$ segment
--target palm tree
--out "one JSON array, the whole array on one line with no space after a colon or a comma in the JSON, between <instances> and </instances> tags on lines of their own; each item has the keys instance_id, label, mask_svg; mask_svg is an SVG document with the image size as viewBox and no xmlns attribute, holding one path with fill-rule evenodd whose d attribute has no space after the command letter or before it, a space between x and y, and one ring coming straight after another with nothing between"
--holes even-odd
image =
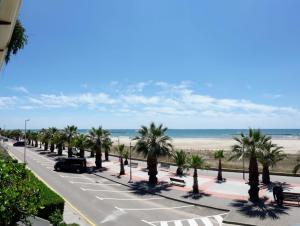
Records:
<instances>
[{"instance_id":1,"label":"palm tree","mask_svg":"<svg viewBox=\"0 0 300 226\"><path fill-rule=\"evenodd\" d=\"M104 140L110 135L109 131L104 129L100 126L98 128L94 128L94 126L89 132L89 137L91 144L92 151L95 151L96 153L96 158L95 162L96 166L97 169L102 168L102 145Z\"/></svg>"},{"instance_id":2,"label":"palm tree","mask_svg":"<svg viewBox=\"0 0 300 226\"><path fill-rule=\"evenodd\" d=\"M157 160L159 156L163 156L170 155L173 148L171 142L171 138L165 134L168 129L161 124L158 127L152 122L149 127L143 126L137 131L139 135L134 138L137 142L134 148L139 153L143 153L144 156L147 157L147 163L149 179L149 183L153 185L157 183Z\"/></svg>"},{"instance_id":3,"label":"palm tree","mask_svg":"<svg viewBox=\"0 0 300 226\"><path fill-rule=\"evenodd\" d=\"M124 154L125 162L124 160L124 165L128 165L129 151L127 150L129 149L125 150Z\"/></svg>"},{"instance_id":4,"label":"palm tree","mask_svg":"<svg viewBox=\"0 0 300 226\"><path fill-rule=\"evenodd\" d=\"M38 147L38 132L32 132L31 137L32 137L32 141L34 141L34 142L33 146L36 147Z\"/></svg>"},{"instance_id":5,"label":"palm tree","mask_svg":"<svg viewBox=\"0 0 300 226\"><path fill-rule=\"evenodd\" d=\"M125 172L123 158L124 156L126 151L125 150L125 145L123 144L117 146L117 151L119 155L120 161L120 175L125 175Z\"/></svg>"},{"instance_id":6,"label":"palm tree","mask_svg":"<svg viewBox=\"0 0 300 226\"><path fill-rule=\"evenodd\" d=\"M43 128L42 130L41 128L41 141L44 145L44 150L47 151L48 149L48 147L50 136L49 130Z\"/></svg>"},{"instance_id":7,"label":"palm tree","mask_svg":"<svg viewBox=\"0 0 300 226\"><path fill-rule=\"evenodd\" d=\"M199 193L198 180L198 176L197 169L203 168L204 166L204 161L200 156L196 155L193 155L189 158L188 163L189 168L190 168L194 169L193 178L193 192L194 194L198 194Z\"/></svg>"},{"instance_id":8,"label":"palm tree","mask_svg":"<svg viewBox=\"0 0 300 226\"><path fill-rule=\"evenodd\" d=\"M260 130L255 130L250 128L247 135L241 133L240 137L234 137L234 140L238 142L238 144L234 145L232 149L232 155L230 159L240 159L245 157L249 158L249 182L250 188L248 192L250 197L250 200L255 202L259 200L259 174L257 158L258 154L266 144L268 142L272 139L270 136L263 135Z\"/></svg>"},{"instance_id":9,"label":"palm tree","mask_svg":"<svg viewBox=\"0 0 300 226\"><path fill-rule=\"evenodd\" d=\"M53 127L51 127L48 129L50 136L50 140L49 138L50 142L50 151L53 152L54 152L55 147L54 136L57 131L58 131L57 128Z\"/></svg>"},{"instance_id":10,"label":"palm tree","mask_svg":"<svg viewBox=\"0 0 300 226\"><path fill-rule=\"evenodd\" d=\"M83 134L79 134L81 135L76 136L73 141L72 143L75 147L79 149L80 153L80 157L82 157L83 159L84 155L85 149L89 147L90 145L90 141L87 135Z\"/></svg>"},{"instance_id":11,"label":"palm tree","mask_svg":"<svg viewBox=\"0 0 300 226\"><path fill-rule=\"evenodd\" d=\"M109 161L109 152L111 147L113 143L109 136L107 136L103 141L102 147L104 148L105 154L105 161Z\"/></svg>"},{"instance_id":12,"label":"palm tree","mask_svg":"<svg viewBox=\"0 0 300 226\"><path fill-rule=\"evenodd\" d=\"M182 150L178 151L177 151L173 154L173 158L177 166L176 175L182 176L183 175L183 171L186 167L187 169L187 156L186 152L185 152Z\"/></svg>"},{"instance_id":13,"label":"palm tree","mask_svg":"<svg viewBox=\"0 0 300 226\"><path fill-rule=\"evenodd\" d=\"M56 131L53 137L53 140L56 145L57 149L57 153L58 155L62 155L63 147L64 143L67 139L65 132L61 130L57 130L59 131Z\"/></svg>"},{"instance_id":14,"label":"palm tree","mask_svg":"<svg viewBox=\"0 0 300 226\"><path fill-rule=\"evenodd\" d=\"M72 140L77 134L77 127L73 125L71 126L67 126L64 130L65 134L67 138L66 143L67 141L68 149L68 157L72 157L73 154L72 149L72 143L71 145Z\"/></svg>"},{"instance_id":15,"label":"palm tree","mask_svg":"<svg viewBox=\"0 0 300 226\"><path fill-rule=\"evenodd\" d=\"M262 149L258 154L258 161L262 164L263 168L262 175L262 182L265 184L270 184L270 176L269 167L274 167L277 163L278 162L284 159L286 156L283 152L283 147L275 145L270 142L267 142Z\"/></svg>"},{"instance_id":16,"label":"palm tree","mask_svg":"<svg viewBox=\"0 0 300 226\"><path fill-rule=\"evenodd\" d=\"M219 162L218 167L218 175L217 179L218 181L222 181L223 180L222 175L222 160L224 157L224 152L223 150L219 150L214 153L214 157L216 160L217 158Z\"/></svg>"}]
</instances>

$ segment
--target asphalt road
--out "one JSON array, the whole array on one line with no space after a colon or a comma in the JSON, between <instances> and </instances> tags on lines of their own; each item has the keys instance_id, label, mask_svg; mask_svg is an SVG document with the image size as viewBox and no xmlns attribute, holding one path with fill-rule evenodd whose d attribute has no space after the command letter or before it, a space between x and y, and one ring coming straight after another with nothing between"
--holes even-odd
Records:
<instances>
[{"instance_id":1,"label":"asphalt road","mask_svg":"<svg viewBox=\"0 0 300 226\"><path fill-rule=\"evenodd\" d=\"M199 207L167 199L154 195L142 193L131 189L125 186L115 183L92 174L82 174L57 172L52 169L56 160L49 157L39 154L39 152L32 148L27 148L26 159L29 168L45 181L58 193L79 210L86 218L90 220L91 225L120 225L141 226L145 225L178 226L203 226L216 226L222 224L222 219L227 215L224 212L207 208ZM20 160L23 160L24 154L24 147L13 147L11 143L7 143L9 149L12 154Z\"/></svg>"}]
</instances>

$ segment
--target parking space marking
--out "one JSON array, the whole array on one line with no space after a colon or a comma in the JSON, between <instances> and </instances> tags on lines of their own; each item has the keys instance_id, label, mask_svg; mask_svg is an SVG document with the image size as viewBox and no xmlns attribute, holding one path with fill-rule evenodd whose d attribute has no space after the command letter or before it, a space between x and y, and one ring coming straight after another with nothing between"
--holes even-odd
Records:
<instances>
[{"instance_id":1,"label":"parking space marking","mask_svg":"<svg viewBox=\"0 0 300 226\"><path fill-rule=\"evenodd\" d=\"M108 190L94 189L84 188L80 187L81 190L86 191L102 192L119 193L133 193L136 191L122 191L116 190L118 191L114 190Z\"/></svg>"},{"instance_id":2,"label":"parking space marking","mask_svg":"<svg viewBox=\"0 0 300 226\"><path fill-rule=\"evenodd\" d=\"M96 196L97 199L102 200L110 200L125 201L143 201L154 200L165 199L160 197L150 198L107 198Z\"/></svg>"},{"instance_id":3,"label":"parking space marking","mask_svg":"<svg viewBox=\"0 0 300 226\"><path fill-rule=\"evenodd\" d=\"M176 209L187 208L195 206L193 205L187 205L185 206L170 207L166 207L150 208L123 208L115 207L116 209L124 212L125 211L149 211L164 210Z\"/></svg>"},{"instance_id":4,"label":"parking space marking","mask_svg":"<svg viewBox=\"0 0 300 226\"><path fill-rule=\"evenodd\" d=\"M71 176L63 175L59 175L60 177L65 178L78 179L82 179L93 180L93 179L88 177L82 176Z\"/></svg>"},{"instance_id":5,"label":"parking space marking","mask_svg":"<svg viewBox=\"0 0 300 226\"><path fill-rule=\"evenodd\" d=\"M77 184L90 185L103 186L107 185L112 186L121 186L121 184L111 183L105 183L93 182L95 183L87 182L82 182L72 181L68 181L72 184Z\"/></svg>"}]
</instances>

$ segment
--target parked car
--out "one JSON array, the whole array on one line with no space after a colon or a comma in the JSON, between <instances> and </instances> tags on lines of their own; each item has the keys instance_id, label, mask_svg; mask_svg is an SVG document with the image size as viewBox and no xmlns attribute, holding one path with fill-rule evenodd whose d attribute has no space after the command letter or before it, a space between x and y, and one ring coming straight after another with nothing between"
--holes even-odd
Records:
<instances>
[{"instance_id":1,"label":"parked car","mask_svg":"<svg viewBox=\"0 0 300 226\"><path fill-rule=\"evenodd\" d=\"M18 141L14 143L13 146L18 147L24 147L25 146L25 142L23 141Z\"/></svg>"},{"instance_id":2,"label":"parked car","mask_svg":"<svg viewBox=\"0 0 300 226\"><path fill-rule=\"evenodd\" d=\"M58 159L54 166L54 169L57 171L67 171L79 173L86 171L86 159L84 158L79 158L72 157L68 158L62 158Z\"/></svg>"}]
</instances>

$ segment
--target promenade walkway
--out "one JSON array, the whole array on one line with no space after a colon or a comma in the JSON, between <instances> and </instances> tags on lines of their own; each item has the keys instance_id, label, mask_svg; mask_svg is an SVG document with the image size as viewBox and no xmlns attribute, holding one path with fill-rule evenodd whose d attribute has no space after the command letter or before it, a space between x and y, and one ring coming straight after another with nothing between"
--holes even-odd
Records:
<instances>
[{"instance_id":1,"label":"promenade walkway","mask_svg":"<svg viewBox=\"0 0 300 226\"><path fill-rule=\"evenodd\" d=\"M142 161L132 161L138 163L137 168L132 168L132 177L133 183L128 183L130 172L129 166L125 166L126 175L119 177L120 164L118 158L110 156L110 162L103 161L103 170L94 174L107 178L130 187L135 190L142 189L165 197L199 205L208 206L213 208L226 210L230 211L225 219L224 223L235 223L239 225L279 226L300 224L300 207L294 206L286 206L282 208L278 208L273 202L272 185L268 186L260 185L260 195L262 202L258 204L254 204L248 201L248 192L249 186L242 178L242 173L223 173L227 181L221 182L216 181L217 171L199 170L198 174L198 178L200 194L195 197L192 193L193 178L192 175L193 170L188 171L185 175L179 178L186 180L186 186L181 187L170 184L170 177L175 177L176 167L172 165L169 170L163 169L158 164L158 176L159 184L153 188L149 187L147 183L148 177L148 173L146 167L146 162ZM284 187L284 191L296 192L300 193L300 179L280 176L274 176L276 181L285 182ZM94 159L87 159L89 165L94 165Z\"/></svg>"}]
</instances>

